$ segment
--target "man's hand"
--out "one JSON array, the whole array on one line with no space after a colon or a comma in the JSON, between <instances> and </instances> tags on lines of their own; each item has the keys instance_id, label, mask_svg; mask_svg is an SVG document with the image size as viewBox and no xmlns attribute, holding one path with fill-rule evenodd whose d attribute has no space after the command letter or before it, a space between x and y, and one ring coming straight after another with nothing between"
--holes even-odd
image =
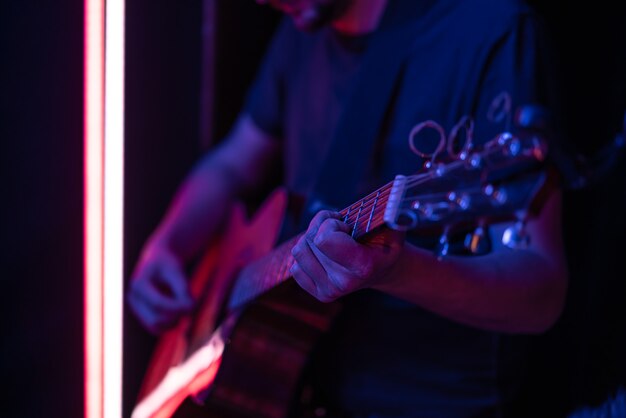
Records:
<instances>
[{"instance_id":1,"label":"man's hand","mask_svg":"<svg viewBox=\"0 0 626 418\"><path fill-rule=\"evenodd\" d=\"M400 255L403 244L403 234L397 231L387 230L374 234L364 243L357 242L350 235L350 227L342 221L339 212L321 211L312 220L307 231L298 241L291 251L295 261L291 269L292 276L302 288L322 302L329 302L359 289L370 287L386 278L391 272Z\"/></svg>"},{"instance_id":2,"label":"man's hand","mask_svg":"<svg viewBox=\"0 0 626 418\"><path fill-rule=\"evenodd\" d=\"M184 315L190 313L194 306L194 302L189 292L188 282L178 257L168 249L154 246L149 246L144 252L136 268L131 280L128 296L129 305L142 324L152 333L158 334L173 326Z\"/></svg>"}]
</instances>

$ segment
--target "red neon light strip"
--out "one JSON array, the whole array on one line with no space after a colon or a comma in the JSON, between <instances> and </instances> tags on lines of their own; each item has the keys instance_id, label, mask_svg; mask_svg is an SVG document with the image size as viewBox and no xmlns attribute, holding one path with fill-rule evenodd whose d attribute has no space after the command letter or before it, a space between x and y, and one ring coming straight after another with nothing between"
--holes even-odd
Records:
<instances>
[{"instance_id":1,"label":"red neon light strip","mask_svg":"<svg viewBox=\"0 0 626 418\"><path fill-rule=\"evenodd\" d=\"M103 285L102 292L104 317L103 328L103 352L104 370L103 381L104 417L121 417L122 373L123 274L123 236L124 114L124 0L106 0L105 61L104 156L104 244Z\"/></svg>"},{"instance_id":2,"label":"red neon light strip","mask_svg":"<svg viewBox=\"0 0 626 418\"><path fill-rule=\"evenodd\" d=\"M123 270L123 182L124 114L124 0L85 0L85 61L84 108L85 184L84 220L85 290L84 300L85 340L85 418L121 417L122 360Z\"/></svg>"},{"instance_id":3,"label":"red neon light strip","mask_svg":"<svg viewBox=\"0 0 626 418\"><path fill-rule=\"evenodd\" d=\"M85 294L84 298L85 326L85 417L90 418L103 417L103 350L103 308L102 304L103 268L103 220L104 110L104 0L85 0L84 103L84 180L84 210L85 222L84 226Z\"/></svg>"}]
</instances>

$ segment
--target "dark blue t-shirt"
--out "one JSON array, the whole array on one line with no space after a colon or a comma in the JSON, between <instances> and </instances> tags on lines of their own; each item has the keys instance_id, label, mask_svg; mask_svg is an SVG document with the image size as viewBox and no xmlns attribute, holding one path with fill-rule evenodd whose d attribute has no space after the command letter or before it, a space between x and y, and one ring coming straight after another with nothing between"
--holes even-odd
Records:
<instances>
[{"instance_id":1,"label":"dark blue t-shirt","mask_svg":"<svg viewBox=\"0 0 626 418\"><path fill-rule=\"evenodd\" d=\"M525 337L498 334L459 324L409 303L375 291L360 291L344 299L344 310L316 353L314 379L318 380L326 401L344 410L376 416L419 417L470 417L493 413L513 395L523 367ZM409 134L416 125L427 120L436 121L447 133L466 116L474 122L474 143L481 144L510 127L515 108L521 104L546 102L546 86L537 52L541 38L535 17L523 4L513 0L441 0L430 3L410 16L416 38L406 40L407 45L389 45L389 48L409 48L410 54L397 81L397 88L387 108L385 124L370 163L372 176L365 183L373 189L391 180L397 174L413 174L422 167L424 160L409 148ZM310 193L318 176L338 122L346 106L359 104L350 103L351 90L364 87L358 80L369 37L344 37L328 27L313 33L300 33L287 18L279 27L256 81L248 96L246 110L259 127L283 142L285 183L290 191L304 195ZM413 139L418 148L430 152L434 147L431 137L418 135ZM390 1L411 8L419 2ZM358 147L358 138L340 138L352 142ZM413 243L428 245L415 236Z\"/></svg>"}]
</instances>

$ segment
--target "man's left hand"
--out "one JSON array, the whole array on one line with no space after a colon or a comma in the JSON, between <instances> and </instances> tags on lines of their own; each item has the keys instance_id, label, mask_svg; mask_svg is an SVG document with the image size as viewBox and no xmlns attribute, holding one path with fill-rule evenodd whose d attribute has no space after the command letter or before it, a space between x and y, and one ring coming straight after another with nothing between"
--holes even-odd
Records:
<instances>
[{"instance_id":1,"label":"man's left hand","mask_svg":"<svg viewBox=\"0 0 626 418\"><path fill-rule=\"evenodd\" d=\"M292 276L302 288L322 302L329 302L359 289L372 287L392 274L394 266L400 256L403 243L404 234L390 229L384 229L374 233L361 242L355 241L351 236L351 227L344 223L339 212L321 211L312 220L308 229L291 250L295 261L291 269Z\"/></svg>"}]
</instances>

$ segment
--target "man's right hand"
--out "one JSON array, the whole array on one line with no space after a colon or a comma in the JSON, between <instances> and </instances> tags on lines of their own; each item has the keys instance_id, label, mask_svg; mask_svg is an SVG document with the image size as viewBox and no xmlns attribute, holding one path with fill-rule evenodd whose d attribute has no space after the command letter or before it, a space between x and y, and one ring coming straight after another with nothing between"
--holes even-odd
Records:
<instances>
[{"instance_id":1,"label":"man's right hand","mask_svg":"<svg viewBox=\"0 0 626 418\"><path fill-rule=\"evenodd\" d=\"M179 259L173 252L166 248L155 246L148 246L144 251L140 260L132 276L128 296L128 303L139 320L151 333L158 334L174 326L181 317L191 312L195 304L189 290L188 282L181 263Z\"/></svg>"},{"instance_id":2,"label":"man's right hand","mask_svg":"<svg viewBox=\"0 0 626 418\"><path fill-rule=\"evenodd\" d=\"M233 202L245 194L254 192L266 182L275 165L280 162L281 142L261 130L248 115L243 114L239 119L226 139L200 160L179 188L164 218L146 245L132 276L128 296L129 305L143 325L152 333L160 333L173 326L183 316L191 312L195 304L192 298L183 266L186 262L201 254L228 215ZM168 245L175 242L176 248Z\"/></svg>"}]
</instances>

